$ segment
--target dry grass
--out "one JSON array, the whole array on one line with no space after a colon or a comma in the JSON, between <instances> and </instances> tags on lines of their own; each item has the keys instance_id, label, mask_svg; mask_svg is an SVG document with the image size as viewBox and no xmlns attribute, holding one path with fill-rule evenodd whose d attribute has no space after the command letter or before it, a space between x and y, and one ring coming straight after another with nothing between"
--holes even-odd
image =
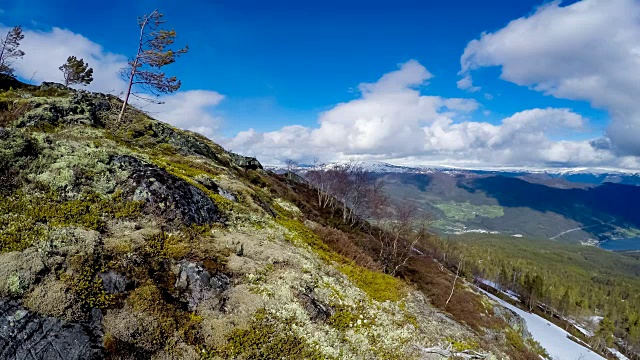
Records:
<instances>
[{"instance_id":1,"label":"dry grass","mask_svg":"<svg viewBox=\"0 0 640 360\"><path fill-rule=\"evenodd\" d=\"M355 237L336 229L319 225L315 225L313 229L326 245L328 245L331 250L353 261L360 266L364 267L371 270L380 270L381 266L368 254L359 246Z\"/></svg>"},{"instance_id":2,"label":"dry grass","mask_svg":"<svg viewBox=\"0 0 640 360\"><path fill-rule=\"evenodd\" d=\"M465 323L476 331L483 332L485 328L494 328L506 326L504 322L498 318L492 316L492 311L485 309L480 296L465 288L462 281L458 283L449 303L445 304L450 293L455 276L445 268L441 269L439 265L429 257L417 257L409 260L407 268L399 274L428 296L434 306L449 313L458 321Z\"/></svg>"},{"instance_id":3,"label":"dry grass","mask_svg":"<svg viewBox=\"0 0 640 360\"><path fill-rule=\"evenodd\" d=\"M31 104L25 101L14 101L12 102L8 102L0 103L0 127L8 127L13 124L13 122L19 119L23 115L33 108Z\"/></svg>"}]
</instances>

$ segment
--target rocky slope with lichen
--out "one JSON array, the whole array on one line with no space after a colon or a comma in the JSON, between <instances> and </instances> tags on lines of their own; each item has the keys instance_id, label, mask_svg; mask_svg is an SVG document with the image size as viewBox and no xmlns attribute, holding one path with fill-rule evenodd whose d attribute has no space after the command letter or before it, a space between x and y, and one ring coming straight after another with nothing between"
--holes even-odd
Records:
<instances>
[{"instance_id":1,"label":"rocky slope with lichen","mask_svg":"<svg viewBox=\"0 0 640 360\"><path fill-rule=\"evenodd\" d=\"M132 108L123 123L116 123L114 110L121 104L115 97L69 89L56 84L26 85L9 78L0 82L0 333L0 359L275 359L286 358L331 359L440 359L448 356L527 359L534 358L535 344L522 338L520 329L510 327L511 315L493 309L498 305L476 294L460 281L452 301L473 305L473 322L453 308L439 309L428 290L450 285L449 274L442 270L441 278L429 285L410 272L402 279L381 273L361 230L340 228L333 215L315 207L309 186L263 170L258 161L228 152L204 137L154 120ZM422 259L430 267L431 259Z\"/></svg>"}]
</instances>

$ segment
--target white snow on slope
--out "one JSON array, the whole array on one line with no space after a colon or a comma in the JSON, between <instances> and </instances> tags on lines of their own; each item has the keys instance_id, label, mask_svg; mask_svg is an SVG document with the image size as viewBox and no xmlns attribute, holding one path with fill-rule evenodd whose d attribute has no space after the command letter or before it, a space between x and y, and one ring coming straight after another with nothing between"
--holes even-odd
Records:
<instances>
[{"instance_id":1,"label":"white snow on slope","mask_svg":"<svg viewBox=\"0 0 640 360\"><path fill-rule=\"evenodd\" d=\"M569 339L566 331L552 323L536 315L524 311L516 307L481 289L478 289L503 306L515 312L525 320L527 327L533 338L541 344L553 359L562 360L605 360L603 357Z\"/></svg>"}]
</instances>

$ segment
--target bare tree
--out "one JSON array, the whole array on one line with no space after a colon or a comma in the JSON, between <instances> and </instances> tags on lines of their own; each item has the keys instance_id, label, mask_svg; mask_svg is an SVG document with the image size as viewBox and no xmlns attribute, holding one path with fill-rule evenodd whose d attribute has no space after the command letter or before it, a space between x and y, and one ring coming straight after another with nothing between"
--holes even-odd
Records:
<instances>
[{"instance_id":1,"label":"bare tree","mask_svg":"<svg viewBox=\"0 0 640 360\"><path fill-rule=\"evenodd\" d=\"M451 299L453 295L455 288L456 283L459 276L460 270L462 266L462 260L461 258L456 269L456 272L454 280L452 284L452 286L450 294L446 302L445 303L445 307L447 306Z\"/></svg>"},{"instance_id":2,"label":"bare tree","mask_svg":"<svg viewBox=\"0 0 640 360\"><path fill-rule=\"evenodd\" d=\"M414 204L406 202L394 207L387 212L381 212L376 216L380 216L375 223L377 227L373 229L373 236L378 242L379 248L379 260L383 264L385 272L395 276L400 269L405 266L408 261L416 252L415 245L428 239L431 235L429 229L430 220L428 216L417 216L417 208Z\"/></svg>"},{"instance_id":3,"label":"bare tree","mask_svg":"<svg viewBox=\"0 0 640 360\"><path fill-rule=\"evenodd\" d=\"M14 71L12 64L13 59L21 58L25 55L24 51L19 49L20 42L24 39L21 26L16 26L7 32L5 36L0 36L0 74L12 75Z\"/></svg>"},{"instance_id":4,"label":"bare tree","mask_svg":"<svg viewBox=\"0 0 640 360\"><path fill-rule=\"evenodd\" d=\"M145 91L156 96L177 91L181 85L181 81L174 76L169 78L160 70L165 66L174 63L177 58L188 51L188 47L174 50L168 47L173 45L176 35L175 30L165 30L160 28L164 23L163 14L155 10L150 14L138 18L138 24L140 28L140 33L137 53L129 62L129 67L122 70L122 76L129 82L122 108L117 121L122 121L134 84L140 87Z\"/></svg>"},{"instance_id":5,"label":"bare tree","mask_svg":"<svg viewBox=\"0 0 640 360\"><path fill-rule=\"evenodd\" d=\"M291 179L292 177L293 172L297 165L298 165L297 162L290 158L288 158L285 160L287 175L286 173L287 178Z\"/></svg>"},{"instance_id":6,"label":"bare tree","mask_svg":"<svg viewBox=\"0 0 640 360\"><path fill-rule=\"evenodd\" d=\"M59 69L63 74L64 81L64 85L68 86L72 84L79 84L86 85L90 84L93 80L93 69L89 67L89 63L85 63L83 59L78 59L74 56L69 56L65 64L61 65Z\"/></svg>"}]
</instances>

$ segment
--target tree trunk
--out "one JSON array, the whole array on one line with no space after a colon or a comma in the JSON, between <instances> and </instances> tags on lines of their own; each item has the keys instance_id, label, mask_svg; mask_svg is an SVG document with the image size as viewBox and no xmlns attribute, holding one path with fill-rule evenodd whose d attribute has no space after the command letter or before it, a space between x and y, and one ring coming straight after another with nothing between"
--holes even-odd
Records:
<instances>
[{"instance_id":1,"label":"tree trunk","mask_svg":"<svg viewBox=\"0 0 640 360\"><path fill-rule=\"evenodd\" d=\"M154 10L150 15L146 16L143 22L140 26L141 27L139 41L139 47L135 58L131 66L132 66L127 90L123 104L120 113L118 117L118 123L120 123L123 119L130 95L134 79L140 59L140 55L142 51L143 44L144 30L150 18L158 10Z\"/></svg>"},{"instance_id":2,"label":"tree trunk","mask_svg":"<svg viewBox=\"0 0 640 360\"><path fill-rule=\"evenodd\" d=\"M458 277L459 277L460 265L459 263L456 273L456 275L453 282L451 292L445 304L445 308L447 306L451 299L455 289L455 285Z\"/></svg>"}]
</instances>

